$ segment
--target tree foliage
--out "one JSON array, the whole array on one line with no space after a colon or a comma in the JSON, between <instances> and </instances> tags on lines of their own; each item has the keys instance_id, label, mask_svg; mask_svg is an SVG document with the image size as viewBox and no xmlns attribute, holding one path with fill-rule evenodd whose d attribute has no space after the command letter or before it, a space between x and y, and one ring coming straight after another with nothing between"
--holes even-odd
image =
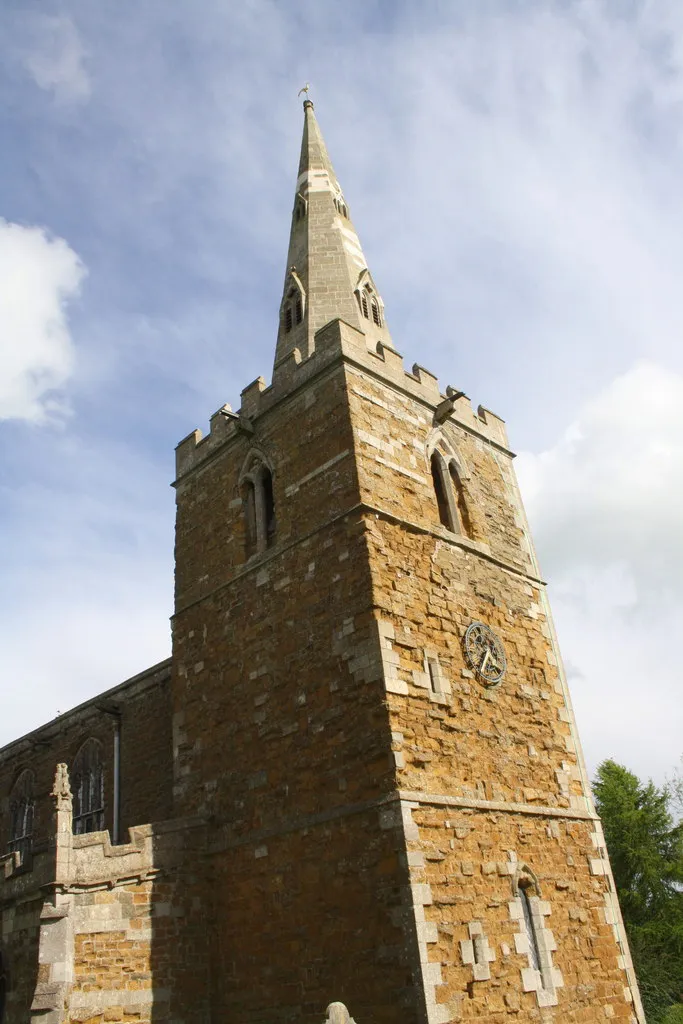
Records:
<instances>
[{"instance_id":1,"label":"tree foliage","mask_svg":"<svg viewBox=\"0 0 683 1024\"><path fill-rule=\"evenodd\" d=\"M620 904L649 1024L683 1024L683 823L676 824L672 812L674 793L671 786L658 787L651 782L643 783L628 769L608 759L599 766L593 786L597 810L601 817Z\"/></svg>"}]
</instances>

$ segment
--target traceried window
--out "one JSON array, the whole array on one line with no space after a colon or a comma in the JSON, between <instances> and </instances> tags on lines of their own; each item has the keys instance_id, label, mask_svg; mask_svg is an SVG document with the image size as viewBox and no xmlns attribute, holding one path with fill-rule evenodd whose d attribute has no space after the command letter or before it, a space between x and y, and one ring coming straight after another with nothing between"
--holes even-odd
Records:
<instances>
[{"instance_id":1,"label":"traceried window","mask_svg":"<svg viewBox=\"0 0 683 1024\"><path fill-rule=\"evenodd\" d=\"M10 837L8 845L9 852L16 851L20 854L22 861L30 854L32 845L34 813L34 774L29 770L25 770L18 777L13 787L10 797Z\"/></svg>"},{"instance_id":2,"label":"traceried window","mask_svg":"<svg viewBox=\"0 0 683 1024\"><path fill-rule=\"evenodd\" d=\"M444 453L437 448L433 452L430 459L430 468L440 523L452 532L471 536L471 521L459 468L454 457Z\"/></svg>"},{"instance_id":3,"label":"traceried window","mask_svg":"<svg viewBox=\"0 0 683 1024\"><path fill-rule=\"evenodd\" d=\"M245 554L247 558L272 546L275 541L277 524L272 472L268 466L258 458L253 458L249 465L247 472L243 474L242 495L245 519Z\"/></svg>"},{"instance_id":4,"label":"traceried window","mask_svg":"<svg viewBox=\"0 0 683 1024\"><path fill-rule=\"evenodd\" d=\"M104 773L102 743L91 737L80 749L74 761L70 775L73 798L73 830L76 835L98 831L105 829L104 816Z\"/></svg>"}]
</instances>

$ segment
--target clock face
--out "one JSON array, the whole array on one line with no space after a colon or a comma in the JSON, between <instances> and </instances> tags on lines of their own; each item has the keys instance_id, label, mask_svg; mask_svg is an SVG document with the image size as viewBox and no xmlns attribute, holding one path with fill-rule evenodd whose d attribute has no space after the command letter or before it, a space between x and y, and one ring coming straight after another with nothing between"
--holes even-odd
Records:
<instances>
[{"instance_id":1,"label":"clock face","mask_svg":"<svg viewBox=\"0 0 683 1024\"><path fill-rule=\"evenodd\" d=\"M485 684L491 686L502 682L506 669L506 659L505 652L502 642L496 633L489 627L483 623L475 621L468 626L464 639L464 653L470 667Z\"/></svg>"}]
</instances>

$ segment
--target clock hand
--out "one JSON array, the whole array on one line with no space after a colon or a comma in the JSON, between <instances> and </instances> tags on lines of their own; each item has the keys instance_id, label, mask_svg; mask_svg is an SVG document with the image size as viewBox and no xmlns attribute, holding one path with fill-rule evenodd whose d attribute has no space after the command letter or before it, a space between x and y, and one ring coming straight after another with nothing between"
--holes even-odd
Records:
<instances>
[{"instance_id":1,"label":"clock hand","mask_svg":"<svg viewBox=\"0 0 683 1024\"><path fill-rule=\"evenodd\" d=\"M480 673L484 671L487 663L491 658L491 653L488 648L480 665Z\"/></svg>"}]
</instances>

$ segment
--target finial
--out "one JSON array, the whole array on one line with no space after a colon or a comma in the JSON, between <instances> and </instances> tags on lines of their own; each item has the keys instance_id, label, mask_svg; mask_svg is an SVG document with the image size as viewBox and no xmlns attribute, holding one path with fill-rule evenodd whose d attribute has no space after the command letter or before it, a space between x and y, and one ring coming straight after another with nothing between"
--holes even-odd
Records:
<instances>
[{"instance_id":1,"label":"finial","mask_svg":"<svg viewBox=\"0 0 683 1024\"><path fill-rule=\"evenodd\" d=\"M326 1012L327 1016L324 1024L355 1024L353 1018L351 1018L348 1010L344 1004L340 1002L332 1002L327 1008Z\"/></svg>"},{"instance_id":2,"label":"finial","mask_svg":"<svg viewBox=\"0 0 683 1024\"><path fill-rule=\"evenodd\" d=\"M63 763L59 763L56 767L55 779L51 795L55 797L58 808L62 808L66 805L71 805L72 796L67 765Z\"/></svg>"}]
</instances>

